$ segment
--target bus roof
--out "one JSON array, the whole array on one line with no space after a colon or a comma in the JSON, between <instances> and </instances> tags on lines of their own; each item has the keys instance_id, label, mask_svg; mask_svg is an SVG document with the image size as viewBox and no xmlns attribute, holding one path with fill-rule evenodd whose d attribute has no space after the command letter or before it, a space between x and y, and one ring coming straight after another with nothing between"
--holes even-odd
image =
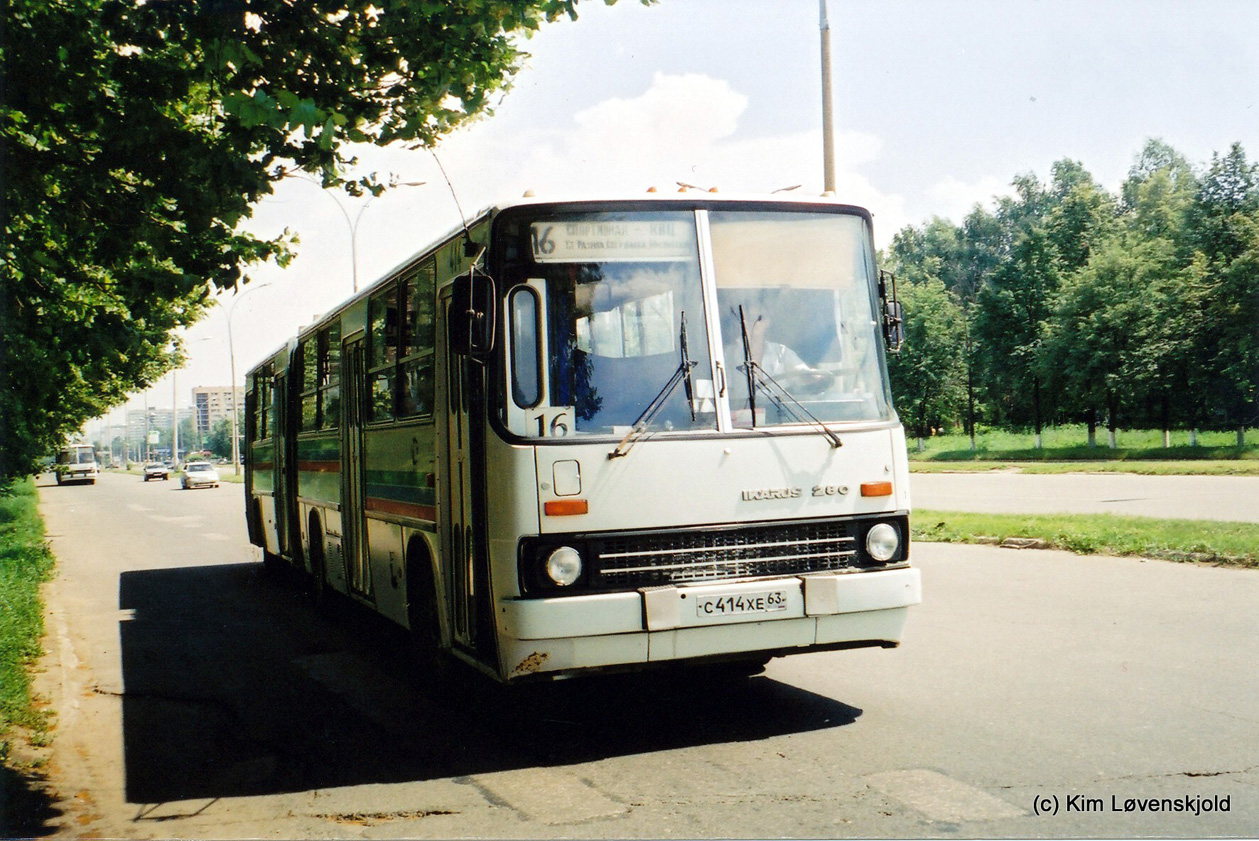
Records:
<instances>
[{"instance_id":1,"label":"bus roof","mask_svg":"<svg viewBox=\"0 0 1259 841\"><path fill-rule=\"evenodd\" d=\"M502 200L482 209L468 221L452 228L442 236L427 241L427 245L360 288L358 292L298 329L295 334L247 370L247 376L275 360L280 354L292 351L294 341L303 339L327 324L330 320L369 295L378 286L398 276L433 252L465 236L468 231L496 217L501 213L531 207L628 206L635 205L701 209L716 206L796 206L803 210L810 207L827 208L834 211L852 213L871 220L873 215L864 207L845 203L832 196L824 195L811 196L782 191L774 193L723 193L703 189L658 190L654 188L646 192L628 193L535 195L530 190L520 197Z\"/></svg>"}]
</instances>

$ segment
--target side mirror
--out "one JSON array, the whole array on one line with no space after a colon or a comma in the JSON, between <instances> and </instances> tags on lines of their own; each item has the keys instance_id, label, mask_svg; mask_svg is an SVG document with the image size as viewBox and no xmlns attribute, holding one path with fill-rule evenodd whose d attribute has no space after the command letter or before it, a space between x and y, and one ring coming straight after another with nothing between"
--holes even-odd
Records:
<instances>
[{"instance_id":1,"label":"side mirror","mask_svg":"<svg viewBox=\"0 0 1259 841\"><path fill-rule=\"evenodd\" d=\"M449 341L452 352L483 362L493 350L496 318L496 290L494 280L487 275L479 273L474 267L468 273L457 278L453 286L448 325Z\"/></svg>"},{"instance_id":2,"label":"side mirror","mask_svg":"<svg viewBox=\"0 0 1259 841\"><path fill-rule=\"evenodd\" d=\"M883 304L882 327L885 342L889 352L896 353L900 351L905 339L904 314L903 306L899 301L897 296L895 275L884 271L880 270L879 281L879 295Z\"/></svg>"}]
</instances>

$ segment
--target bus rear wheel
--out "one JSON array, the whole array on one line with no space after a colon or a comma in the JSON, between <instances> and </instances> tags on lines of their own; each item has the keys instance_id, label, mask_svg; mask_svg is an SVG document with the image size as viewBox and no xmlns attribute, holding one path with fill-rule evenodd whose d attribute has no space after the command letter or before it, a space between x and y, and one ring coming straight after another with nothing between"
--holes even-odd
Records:
<instances>
[{"instance_id":1,"label":"bus rear wheel","mask_svg":"<svg viewBox=\"0 0 1259 841\"><path fill-rule=\"evenodd\" d=\"M311 571L310 590L312 601L317 608L322 609L327 606L328 598L326 575L326 557L322 530L317 517L312 516L310 527L310 565Z\"/></svg>"}]
</instances>

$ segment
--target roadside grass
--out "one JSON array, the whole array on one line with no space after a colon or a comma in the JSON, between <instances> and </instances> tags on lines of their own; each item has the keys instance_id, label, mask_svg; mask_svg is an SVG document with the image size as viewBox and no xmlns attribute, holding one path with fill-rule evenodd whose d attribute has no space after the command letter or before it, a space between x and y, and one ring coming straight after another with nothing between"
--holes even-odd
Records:
<instances>
[{"instance_id":1,"label":"roadside grass","mask_svg":"<svg viewBox=\"0 0 1259 841\"><path fill-rule=\"evenodd\" d=\"M1203 563L1259 569L1259 524L1194 520L1170 520L1129 516L1056 514L1051 515L991 514L916 510L911 520L913 539L922 541L985 544L999 544L1010 537L1042 540L1044 548L1062 549L1076 553L1143 557L1166 560Z\"/></svg>"},{"instance_id":2,"label":"roadside grass","mask_svg":"<svg viewBox=\"0 0 1259 841\"><path fill-rule=\"evenodd\" d=\"M1120 430L1117 434L1117 449L1108 448L1106 429L1098 429L1096 446L1087 446L1087 429L1083 424L1044 428L1042 435L1042 448L1036 448L1034 433L980 428L976 437L976 447L972 451L969 437L963 434L943 434L921 440L923 449L919 451L919 440L911 437L908 442L909 457L916 466L936 462L963 462L986 466L988 462L1044 463L1049 462L1117 462L1110 470L1122 472L1137 472L1130 463L1173 463L1184 465L1200 462L1232 462L1239 466L1232 472L1259 473L1259 434L1251 430L1244 445L1237 447L1235 431L1199 431L1196 445L1191 445L1189 431L1178 430L1171 433L1170 447L1163 447L1162 431L1156 430ZM1172 472L1189 469L1177 466Z\"/></svg>"},{"instance_id":3,"label":"roadside grass","mask_svg":"<svg viewBox=\"0 0 1259 841\"><path fill-rule=\"evenodd\" d=\"M55 561L44 539L43 523L38 514L34 482L26 480L0 492L0 761L6 760L10 752L10 731L15 726L29 729L39 739L48 727L47 715L35 709L32 702L27 671L42 652L40 641L43 631L42 606L39 594L39 584L51 578Z\"/></svg>"},{"instance_id":4,"label":"roadside grass","mask_svg":"<svg viewBox=\"0 0 1259 841\"><path fill-rule=\"evenodd\" d=\"M1036 461L974 460L956 461L934 460L913 460L911 452L910 471L916 473L983 472L1014 471L1031 474L1098 473L1119 473L1149 475L1190 475L1259 476L1259 459L1223 460L1182 460L1068 461Z\"/></svg>"}]
</instances>

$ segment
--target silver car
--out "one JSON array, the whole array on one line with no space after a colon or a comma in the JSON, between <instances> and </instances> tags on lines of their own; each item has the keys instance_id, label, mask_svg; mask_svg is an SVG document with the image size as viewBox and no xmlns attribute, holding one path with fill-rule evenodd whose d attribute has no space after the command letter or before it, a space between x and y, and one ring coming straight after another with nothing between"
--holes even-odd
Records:
<instances>
[{"instance_id":1,"label":"silver car","mask_svg":"<svg viewBox=\"0 0 1259 841\"><path fill-rule=\"evenodd\" d=\"M184 473L182 477L182 488L187 489L198 487L219 487L220 477L216 469L209 462L190 462L185 465Z\"/></svg>"}]
</instances>

